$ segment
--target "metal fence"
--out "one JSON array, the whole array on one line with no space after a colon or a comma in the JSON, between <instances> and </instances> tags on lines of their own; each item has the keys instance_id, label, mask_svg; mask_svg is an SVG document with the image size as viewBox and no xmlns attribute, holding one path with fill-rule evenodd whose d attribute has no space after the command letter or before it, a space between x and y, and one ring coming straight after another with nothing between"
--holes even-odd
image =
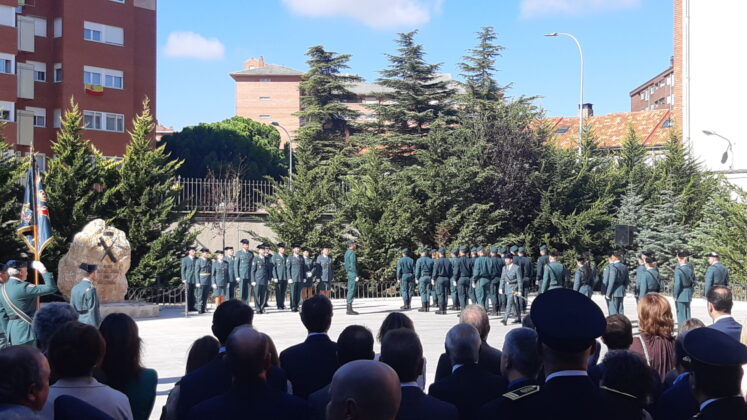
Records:
<instances>
[{"instance_id":1,"label":"metal fence","mask_svg":"<svg viewBox=\"0 0 747 420\"><path fill-rule=\"evenodd\" d=\"M263 213L263 204L268 197L273 195L276 186L273 182L265 180L212 179L194 178L180 178L178 180L180 187L180 193L177 199L177 205L182 209L187 211L196 210L202 213Z\"/></svg>"}]
</instances>

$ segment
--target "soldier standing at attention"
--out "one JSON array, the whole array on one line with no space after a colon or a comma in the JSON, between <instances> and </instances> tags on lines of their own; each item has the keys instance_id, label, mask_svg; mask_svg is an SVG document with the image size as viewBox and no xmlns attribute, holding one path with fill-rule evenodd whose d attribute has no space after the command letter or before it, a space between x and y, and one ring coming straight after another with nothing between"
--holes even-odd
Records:
<instances>
[{"instance_id":1,"label":"soldier standing at attention","mask_svg":"<svg viewBox=\"0 0 747 420\"><path fill-rule=\"evenodd\" d=\"M488 301L490 290L490 283L493 276L492 264L486 250L479 246L477 250L480 256L477 259L473 268L473 280L476 291L476 296L478 304L488 311Z\"/></svg>"},{"instance_id":2,"label":"soldier standing at attention","mask_svg":"<svg viewBox=\"0 0 747 420\"><path fill-rule=\"evenodd\" d=\"M549 258L549 262L544 271L543 280L539 292L540 294L553 289L564 288L567 281L567 272L565 266L558 262L557 260L559 256L558 252L554 250L550 252Z\"/></svg>"},{"instance_id":3,"label":"soldier standing at attention","mask_svg":"<svg viewBox=\"0 0 747 420\"><path fill-rule=\"evenodd\" d=\"M494 246L490 248L490 260L492 267L492 272L493 274L491 278L490 285L489 299L493 309L491 313L493 315L498 315L500 308L500 295L499 291L500 285L500 281L504 264L502 256L498 252L498 247Z\"/></svg>"},{"instance_id":4,"label":"soldier standing at attention","mask_svg":"<svg viewBox=\"0 0 747 420\"><path fill-rule=\"evenodd\" d=\"M695 277L694 271L692 265L688 262L689 252L685 250L679 250L677 254L678 263L674 270L673 298L676 304L677 319L678 325L682 325L685 321L691 317L690 305L692 300Z\"/></svg>"},{"instance_id":5,"label":"soldier standing at attention","mask_svg":"<svg viewBox=\"0 0 747 420\"><path fill-rule=\"evenodd\" d=\"M521 311L519 303L520 299L524 298L523 287L523 276L521 272L521 267L513 262L514 257L511 253L507 253L504 258L505 264L502 274L500 288L500 293L505 295L507 300L507 305L502 322L505 327L512 310L515 311L516 317L515 323L521 323Z\"/></svg>"},{"instance_id":6,"label":"soldier standing at attention","mask_svg":"<svg viewBox=\"0 0 747 420\"><path fill-rule=\"evenodd\" d=\"M476 287L474 283L474 277L471 281L471 286L468 291L470 301L473 303L478 303L476 291ZM477 259L479 256L476 250L478 246L471 246L470 249L470 259L472 270L473 270Z\"/></svg>"},{"instance_id":7,"label":"soldier standing at attention","mask_svg":"<svg viewBox=\"0 0 747 420\"><path fill-rule=\"evenodd\" d=\"M198 313L202 314L206 312L207 308L207 303L211 286L211 276L212 262L209 258L211 252L206 248L201 248L201 254L196 263L195 269L198 279L196 286L198 289L198 300L197 305Z\"/></svg>"},{"instance_id":8,"label":"soldier standing at attention","mask_svg":"<svg viewBox=\"0 0 747 420\"><path fill-rule=\"evenodd\" d=\"M535 285L538 289L544 277L544 271L545 267L549 262L548 249L547 245L544 244L539 247L540 256L537 261L535 270L536 274L535 279Z\"/></svg>"},{"instance_id":9,"label":"soldier standing at attention","mask_svg":"<svg viewBox=\"0 0 747 420\"><path fill-rule=\"evenodd\" d=\"M403 301L403 306L399 309L407 310L411 309L411 291L415 288L413 287L414 273L414 260L408 256L409 250L410 249L404 248L401 251L402 257L398 260L396 268L396 275L397 281L400 285L401 293Z\"/></svg>"},{"instance_id":10,"label":"soldier standing at attention","mask_svg":"<svg viewBox=\"0 0 747 420\"><path fill-rule=\"evenodd\" d=\"M81 263L79 267L81 272L82 278L71 290L70 303L79 315L78 321L99 328L101 321L99 302L97 295L96 289L93 283L96 279L97 266L93 264Z\"/></svg>"},{"instance_id":11,"label":"soldier standing at attention","mask_svg":"<svg viewBox=\"0 0 747 420\"><path fill-rule=\"evenodd\" d=\"M250 285L254 288L255 296L255 309L258 314L264 314L267 303L268 293L268 286L271 274L270 269L271 265L270 258L267 254L269 246L263 243L258 246L259 254L252 259L252 263L250 271Z\"/></svg>"},{"instance_id":12,"label":"soldier standing at attention","mask_svg":"<svg viewBox=\"0 0 747 420\"><path fill-rule=\"evenodd\" d=\"M301 299L305 300L309 298L313 295L313 289L315 281L318 281L318 276L316 276L317 271L314 262L310 249L306 247L302 248L302 253L305 265L304 280L301 295Z\"/></svg>"},{"instance_id":13,"label":"soldier standing at attention","mask_svg":"<svg viewBox=\"0 0 747 420\"><path fill-rule=\"evenodd\" d=\"M301 298L301 291L305 278L306 271L304 258L300 253L300 245L292 245L292 255L289 256L286 261L286 276L290 289L290 307L292 312L298 312L298 309Z\"/></svg>"},{"instance_id":14,"label":"soldier standing at attention","mask_svg":"<svg viewBox=\"0 0 747 420\"><path fill-rule=\"evenodd\" d=\"M646 279L646 268L644 260L648 257L653 257L653 252L649 251L643 251L638 258L638 265L636 269L635 274L634 294L637 304L640 297L646 294L645 293L641 294L640 289L641 289L641 285Z\"/></svg>"},{"instance_id":15,"label":"soldier standing at attention","mask_svg":"<svg viewBox=\"0 0 747 420\"><path fill-rule=\"evenodd\" d=\"M272 277L275 284L276 302L277 309L284 310L285 308L285 298L288 287L288 281L286 264L287 262L287 255L285 255L285 243L277 243L277 254L272 257Z\"/></svg>"},{"instance_id":16,"label":"soldier standing at attention","mask_svg":"<svg viewBox=\"0 0 747 420\"><path fill-rule=\"evenodd\" d=\"M457 260L457 268L453 274L457 281L456 287L457 291L457 296L460 308L465 308L468 304L468 300L469 290L472 290L471 284L471 280L473 268L471 260L469 256L469 248L465 245L461 245L459 248L459 256Z\"/></svg>"},{"instance_id":17,"label":"soldier standing at attention","mask_svg":"<svg viewBox=\"0 0 747 420\"><path fill-rule=\"evenodd\" d=\"M0 349L5 348L8 344L6 332L7 325L9 320L3 302L2 289L9 278L7 272L7 267L4 263L0 263Z\"/></svg>"},{"instance_id":18,"label":"soldier standing at attention","mask_svg":"<svg viewBox=\"0 0 747 420\"><path fill-rule=\"evenodd\" d=\"M330 248L326 245L322 250L321 255L318 256L316 260L319 280L318 291L323 295L329 298L331 293L331 283L333 282L334 274L333 260L330 255Z\"/></svg>"},{"instance_id":19,"label":"soldier standing at attention","mask_svg":"<svg viewBox=\"0 0 747 420\"><path fill-rule=\"evenodd\" d=\"M500 293L500 277L499 279L499 285L498 289L499 297L498 295L499 308L499 312L505 311L507 306L507 295ZM508 253L508 249L505 247L501 247L499 251L499 255L503 262L503 266L502 271L505 267L505 257Z\"/></svg>"},{"instance_id":20,"label":"soldier standing at attention","mask_svg":"<svg viewBox=\"0 0 747 420\"><path fill-rule=\"evenodd\" d=\"M518 263L522 269L523 279L523 290L529 293L530 287L532 268L532 264L530 259L526 255L526 251L524 247L518 247L518 256L520 259ZM523 314L526 310L528 299L523 299L519 302L521 303L522 312Z\"/></svg>"},{"instance_id":21,"label":"soldier standing at attention","mask_svg":"<svg viewBox=\"0 0 747 420\"><path fill-rule=\"evenodd\" d=\"M643 298L648 293L659 293L661 281L655 258L653 256L649 257L644 257L644 268L642 280L639 286L639 292L638 299Z\"/></svg>"},{"instance_id":22,"label":"soldier standing at attention","mask_svg":"<svg viewBox=\"0 0 747 420\"><path fill-rule=\"evenodd\" d=\"M583 294L592 299L593 289L593 278L591 268L588 262L583 256L577 257L577 267L575 275L573 290Z\"/></svg>"},{"instance_id":23,"label":"soldier standing at attention","mask_svg":"<svg viewBox=\"0 0 747 420\"><path fill-rule=\"evenodd\" d=\"M419 287L419 292L422 305L418 312L428 312L429 308L429 296L434 262L429 256L429 251L426 247L421 250L421 255L416 262L415 267L415 278L417 279Z\"/></svg>"},{"instance_id":24,"label":"soldier standing at attention","mask_svg":"<svg viewBox=\"0 0 747 420\"><path fill-rule=\"evenodd\" d=\"M253 253L249 249L249 240L245 239L240 240L241 247L234 261L234 269L235 279L239 286L239 296L240 300L250 306L251 299L254 294L253 286L251 284L251 277L252 261L254 257ZM257 308L257 299L255 295L255 311Z\"/></svg>"},{"instance_id":25,"label":"soldier standing at attention","mask_svg":"<svg viewBox=\"0 0 747 420\"><path fill-rule=\"evenodd\" d=\"M216 251L216 261L213 261L211 267L211 274L212 286L214 291L215 303L216 308L225 301L225 297L228 295L229 275L229 264L224 259L224 251Z\"/></svg>"},{"instance_id":26,"label":"soldier standing at attention","mask_svg":"<svg viewBox=\"0 0 747 420\"><path fill-rule=\"evenodd\" d=\"M353 302L355 294L356 284L359 280L357 257L355 250L357 249L357 242L354 240L349 240L347 244L348 248L344 256L344 265L347 276L347 306L346 315L358 315L358 312L353 310Z\"/></svg>"},{"instance_id":27,"label":"soldier standing at attention","mask_svg":"<svg viewBox=\"0 0 747 420\"><path fill-rule=\"evenodd\" d=\"M435 285L438 302L438 309L435 314L442 315L446 315L447 313L448 296L449 286L452 275L450 261L444 258L445 250L444 248L439 248L436 253L436 259L433 268L433 284Z\"/></svg>"},{"instance_id":28,"label":"soldier standing at attention","mask_svg":"<svg viewBox=\"0 0 747 420\"><path fill-rule=\"evenodd\" d=\"M45 283L37 285L26 282L28 274L28 261L11 260L6 263L8 279L1 291L1 303L4 307L8 320L6 331L7 339L11 346L22 345L33 345L35 337L32 327L32 321L36 311L36 297L55 293L58 289L53 275L47 271L43 263L39 261L32 261L31 266L41 274Z\"/></svg>"},{"instance_id":29,"label":"soldier standing at attention","mask_svg":"<svg viewBox=\"0 0 747 420\"><path fill-rule=\"evenodd\" d=\"M451 310L457 310L457 311L461 309L458 298L457 284L458 280L457 275L457 267L459 255L458 254L458 248L454 248L450 250L452 256L449 260L451 265L452 279L451 277L450 288L452 304Z\"/></svg>"},{"instance_id":30,"label":"soldier standing at attention","mask_svg":"<svg viewBox=\"0 0 747 420\"><path fill-rule=\"evenodd\" d=\"M430 306L436 307L437 309L438 305L438 302L436 294L435 281L435 277L432 276L429 288L429 294L431 302ZM432 259L434 259L434 266L435 264L435 257L434 257L438 250L438 249L433 248L435 249L431 249L430 254Z\"/></svg>"},{"instance_id":31,"label":"soldier standing at attention","mask_svg":"<svg viewBox=\"0 0 747 420\"><path fill-rule=\"evenodd\" d=\"M728 287L729 281L729 275L728 270L720 261L720 254L714 251L709 254L708 258L709 266L705 275L705 279L704 296L707 296L708 293L713 286L719 285Z\"/></svg>"},{"instance_id":32,"label":"soldier standing at attention","mask_svg":"<svg viewBox=\"0 0 747 420\"><path fill-rule=\"evenodd\" d=\"M603 283L605 286L605 295L608 302L608 307L609 315L624 314L623 300L629 283L629 279L627 267L621 261L621 254L616 251L611 254L609 258L609 263L603 273Z\"/></svg>"},{"instance_id":33,"label":"soldier standing at attention","mask_svg":"<svg viewBox=\"0 0 747 420\"><path fill-rule=\"evenodd\" d=\"M594 257L590 251L585 251L582 255L589 266L591 272L592 280L592 292L594 288L595 289L599 279L597 266L594 261Z\"/></svg>"},{"instance_id":34,"label":"soldier standing at attention","mask_svg":"<svg viewBox=\"0 0 747 420\"><path fill-rule=\"evenodd\" d=\"M181 260L181 280L183 284L185 284L187 296L187 305L188 311L196 311L195 304L197 296L197 291L195 286L198 282L195 269L196 261L195 252L195 247L191 246L187 248L187 255Z\"/></svg>"},{"instance_id":35,"label":"soldier standing at attention","mask_svg":"<svg viewBox=\"0 0 747 420\"><path fill-rule=\"evenodd\" d=\"M235 265L234 248L230 246L224 248L224 260L228 265L228 276L227 296L229 300L236 298L236 288L239 282L236 280Z\"/></svg>"}]
</instances>

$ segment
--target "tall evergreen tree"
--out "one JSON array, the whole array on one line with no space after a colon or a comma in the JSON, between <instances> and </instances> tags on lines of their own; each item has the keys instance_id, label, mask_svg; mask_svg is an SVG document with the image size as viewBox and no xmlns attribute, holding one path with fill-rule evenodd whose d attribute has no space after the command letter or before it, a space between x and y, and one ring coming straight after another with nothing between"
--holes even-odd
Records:
<instances>
[{"instance_id":1,"label":"tall evergreen tree","mask_svg":"<svg viewBox=\"0 0 747 420\"><path fill-rule=\"evenodd\" d=\"M495 43L497 36L493 27L484 27L477 33L478 43L476 47L469 50L469 55L463 57L463 61L459 63L459 67L462 72L461 76L465 78L465 85L468 94L475 99L486 100L497 100L502 98L505 87L500 87L493 76L496 71L495 64L496 58L501 56L501 51L505 48Z\"/></svg>"},{"instance_id":2,"label":"tall evergreen tree","mask_svg":"<svg viewBox=\"0 0 747 420\"><path fill-rule=\"evenodd\" d=\"M630 263L637 261L637 253L641 248L638 238L639 229L645 227L641 224L650 219L649 215L650 211L649 206L644 199L639 193L635 185L632 184L627 187L625 192L620 201L620 205L617 212L617 224L632 226L636 227L633 233L632 246L625 248L625 260Z\"/></svg>"},{"instance_id":3,"label":"tall evergreen tree","mask_svg":"<svg viewBox=\"0 0 747 420\"><path fill-rule=\"evenodd\" d=\"M639 190L643 195L648 195L652 174L651 168L647 164L648 151L641 141L640 137L635 131L633 125L629 123L627 135L622 141L620 149L617 154L617 158L618 178L621 184L621 190L624 191L624 188L633 183L639 186L644 186L644 190Z\"/></svg>"},{"instance_id":4,"label":"tall evergreen tree","mask_svg":"<svg viewBox=\"0 0 747 420\"><path fill-rule=\"evenodd\" d=\"M25 249L16 232L17 226L20 219L20 200L22 196L22 187L19 182L27 166L13 152L6 142L3 133L6 125L0 121L0 241L3 245L0 249L0 261L6 261L10 259L17 258L19 253Z\"/></svg>"}]
</instances>

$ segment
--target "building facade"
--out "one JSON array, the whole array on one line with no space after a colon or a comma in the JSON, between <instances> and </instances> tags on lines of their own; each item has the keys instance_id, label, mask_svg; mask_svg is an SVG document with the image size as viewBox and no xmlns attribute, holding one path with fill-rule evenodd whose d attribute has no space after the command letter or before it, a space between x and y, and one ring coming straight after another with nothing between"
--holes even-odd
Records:
<instances>
[{"instance_id":1,"label":"building facade","mask_svg":"<svg viewBox=\"0 0 747 420\"><path fill-rule=\"evenodd\" d=\"M660 109L673 109L675 102L675 92L674 88L675 82L674 69L673 65L667 69L630 92L631 106L630 112L646 111Z\"/></svg>"},{"instance_id":2,"label":"building facade","mask_svg":"<svg viewBox=\"0 0 747 420\"><path fill-rule=\"evenodd\" d=\"M144 97L150 98L152 113L156 107L156 0L0 0L0 119L6 123L3 135L16 151L28 153L32 141L35 150L49 156L61 116L69 106L72 98L77 102L84 119L85 128L83 135L106 156L122 156L128 141L133 117L142 111Z\"/></svg>"}]
</instances>

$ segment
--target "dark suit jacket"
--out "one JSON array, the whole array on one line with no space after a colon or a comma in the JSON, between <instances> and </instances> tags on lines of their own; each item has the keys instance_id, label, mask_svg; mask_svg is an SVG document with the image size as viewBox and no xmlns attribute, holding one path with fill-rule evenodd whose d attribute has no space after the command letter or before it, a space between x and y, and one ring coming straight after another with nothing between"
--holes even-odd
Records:
<instances>
[{"instance_id":1,"label":"dark suit jacket","mask_svg":"<svg viewBox=\"0 0 747 420\"><path fill-rule=\"evenodd\" d=\"M457 420L459 417L459 413L456 407L452 404L448 403L427 395L418 387L410 386L400 388L402 391L402 398L396 420L419 420L423 419L434 420Z\"/></svg>"},{"instance_id":2,"label":"dark suit jacket","mask_svg":"<svg viewBox=\"0 0 747 420\"><path fill-rule=\"evenodd\" d=\"M499 408L502 400L506 398L502 395L482 406L480 410L477 418L482 419L494 419L501 418ZM528 378L523 378L512 382L507 386L506 393L529 385L537 385L538 381Z\"/></svg>"},{"instance_id":3,"label":"dark suit jacket","mask_svg":"<svg viewBox=\"0 0 747 420\"><path fill-rule=\"evenodd\" d=\"M724 333L730 336L736 340L740 342L740 338L742 329L742 325L735 321L733 317L729 317L727 318L723 318L708 327L715 329Z\"/></svg>"},{"instance_id":4,"label":"dark suit jacket","mask_svg":"<svg viewBox=\"0 0 747 420\"><path fill-rule=\"evenodd\" d=\"M55 420L75 420L79 419L102 420L113 420L112 417L95 407L77 398L67 395L63 395L56 398L54 402L54 416Z\"/></svg>"},{"instance_id":5,"label":"dark suit jacket","mask_svg":"<svg viewBox=\"0 0 747 420\"><path fill-rule=\"evenodd\" d=\"M338 369L337 346L335 342L331 341L327 335L314 335L308 337L304 342L291 347L280 353L280 364L287 374L292 386L294 395L301 397L305 399L313 392L330 383L334 372Z\"/></svg>"},{"instance_id":6,"label":"dark suit jacket","mask_svg":"<svg viewBox=\"0 0 747 420\"><path fill-rule=\"evenodd\" d=\"M228 368L223 354L219 354L216 358L206 365L187 374L180 380L180 391L177 403L177 419L185 419L190 409L200 403L211 398L222 394L231 388L232 376ZM267 384L272 388L282 392L287 392L287 376L283 370L272 365L267 375Z\"/></svg>"},{"instance_id":7,"label":"dark suit jacket","mask_svg":"<svg viewBox=\"0 0 747 420\"><path fill-rule=\"evenodd\" d=\"M501 350L496 349L487 344L487 342L483 341L479 350L479 358L478 365L487 371L496 375L500 375L500 364L502 354ZM452 365L447 353L442 353L438 362L434 381L438 381L452 373Z\"/></svg>"},{"instance_id":8,"label":"dark suit jacket","mask_svg":"<svg viewBox=\"0 0 747 420\"><path fill-rule=\"evenodd\" d=\"M555 377L541 386L540 391L512 401L507 398L502 398L497 408L501 414L501 420L555 419L605 419L605 410L600 403L601 396L599 390L588 377L582 376Z\"/></svg>"},{"instance_id":9,"label":"dark suit jacket","mask_svg":"<svg viewBox=\"0 0 747 420\"><path fill-rule=\"evenodd\" d=\"M331 398L329 392L330 383L322 388L308 395L308 401L310 418L316 420L326 420L326 408Z\"/></svg>"},{"instance_id":10,"label":"dark suit jacket","mask_svg":"<svg viewBox=\"0 0 747 420\"><path fill-rule=\"evenodd\" d=\"M691 387L689 383L688 374L678 380L660 396L656 403L654 410L651 414L658 420L687 420L699 412L699 405L692 393Z\"/></svg>"},{"instance_id":11,"label":"dark suit jacket","mask_svg":"<svg viewBox=\"0 0 747 420\"><path fill-rule=\"evenodd\" d=\"M429 395L457 406L460 420L468 420L476 418L479 409L486 403L500 396L506 389L506 382L503 377L487 372L476 364L462 366L450 375L432 384L429 389Z\"/></svg>"},{"instance_id":12,"label":"dark suit jacket","mask_svg":"<svg viewBox=\"0 0 747 420\"><path fill-rule=\"evenodd\" d=\"M718 400L710 403L702 410L697 418L699 420L747 420L747 405L741 396L734 397L730 397Z\"/></svg>"},{"instance_id":13,"label":"dark suit jacket","mask_svg":"<svg viewBox=\"0 0 747 420\"><path fill-rule=\"evenodd\" d=\"M264 381L259 381L252 384L232 387L225 393L202 402L191 409L188 415L188 420L219 420L245 418L275 420L302 420L308 418L308 411L306 402L300 398L292 396L286 393L271 389Z\"/></svg>"}]
</instances>

